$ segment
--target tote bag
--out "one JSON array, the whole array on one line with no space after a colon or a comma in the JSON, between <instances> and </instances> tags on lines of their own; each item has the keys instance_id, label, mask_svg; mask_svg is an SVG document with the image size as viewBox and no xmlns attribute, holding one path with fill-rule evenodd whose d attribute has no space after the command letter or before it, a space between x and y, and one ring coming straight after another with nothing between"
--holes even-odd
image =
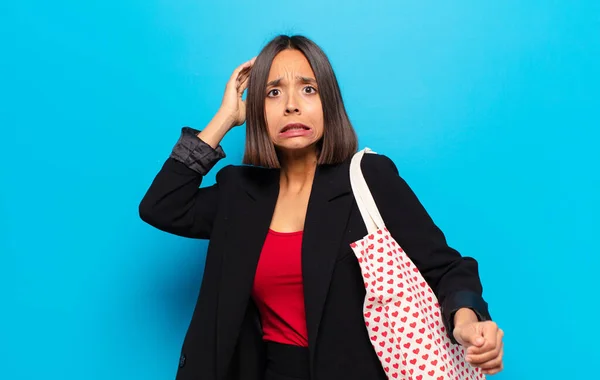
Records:
<instances>
[{"instance_id":1,"label":"tote bag","mask_svg":"<svg viewBox=\"0 0 600 380\"><path fill-rule=\"evenodd\" d=\"M350 179L353 192L368 233L365 237L351 244L352 249L358 260L366 290L366 295L363 308L365 324L372 344L388 379L417 380L429 379L442 380L485 379L481 369L473 367L465 360L465 348L451 342L443 323L441 309L436 296L418 269L387 229L362 173L360 164L364 154L373 153L368 147L353 155L350 167Z\"/></svg>"}]
</instances>

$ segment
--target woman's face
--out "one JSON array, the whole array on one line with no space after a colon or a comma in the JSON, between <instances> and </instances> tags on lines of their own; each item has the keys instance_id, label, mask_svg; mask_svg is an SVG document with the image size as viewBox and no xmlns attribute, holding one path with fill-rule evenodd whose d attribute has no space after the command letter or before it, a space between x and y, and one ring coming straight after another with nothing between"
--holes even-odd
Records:
<instances>
[{"instance_id":1,"label":"woman's face","mask_svg":"<svg viewBox=\"0 0 600 380\"><path fill-rule=\"evenodd\" d=\"M313 148L323 135L323 114L320 96L314 73L307 59L300 51L287 49L281 52L275 57L272 63L267 81L265 105L265 115L269 134L272 141L277 148L283 152Z\"/></svg>"}]
</instances>

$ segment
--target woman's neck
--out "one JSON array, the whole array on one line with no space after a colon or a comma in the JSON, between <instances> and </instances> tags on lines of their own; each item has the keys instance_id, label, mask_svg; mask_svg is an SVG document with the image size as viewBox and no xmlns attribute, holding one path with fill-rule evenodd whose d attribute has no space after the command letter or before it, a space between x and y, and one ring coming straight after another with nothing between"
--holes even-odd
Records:
<instances>
[{"instance_id":1,"label":"woman's neck","mask_svg":"<svg viewBox=\"0 0 600 380\"><path fill-rule=\"evenodd\" d=\"M287 152L280 154L281 171L280 182L280 187L282 191L298 193L311 187L318 162L317 155L315 150L300 152L296 151L292 152Z\"/></svg>"}]
</instances>

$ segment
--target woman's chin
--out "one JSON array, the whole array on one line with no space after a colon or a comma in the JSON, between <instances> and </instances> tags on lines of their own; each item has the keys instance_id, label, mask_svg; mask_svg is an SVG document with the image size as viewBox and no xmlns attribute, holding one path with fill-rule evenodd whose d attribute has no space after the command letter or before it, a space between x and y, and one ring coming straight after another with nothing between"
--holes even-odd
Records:
<instances>
[{"instance_id":1,"label":"woman's chin","mask_svg":"<svg viewBox=\"0 0 600 380\"><path fill-rule=\"evenodd\" d=\"M316 151L316 141L312 141L307 139L296 138L294 139L290 139L286 141L281 141L275 144L276 147L281 153L288 154L311 153Z\"/></svg>"}]
</instances>

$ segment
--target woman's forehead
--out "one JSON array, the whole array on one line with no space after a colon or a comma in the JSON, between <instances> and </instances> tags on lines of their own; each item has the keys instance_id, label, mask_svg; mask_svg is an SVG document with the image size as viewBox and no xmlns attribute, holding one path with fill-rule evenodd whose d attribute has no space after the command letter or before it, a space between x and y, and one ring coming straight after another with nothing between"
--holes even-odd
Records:
<instances>
[{"instance_id":1,"label":"woman's forehead","mask_svg":"<svg viewBox=\"0 0 600 380\"><path fill-rule=\"evenodd\" d=\"M309 77L314 78L314 73L307 59L300 51L287 49L276 55L272 62L269 74L268 81L280 79L287 81L293 80L298 77Z\"/></svg>"}]
</instances>

